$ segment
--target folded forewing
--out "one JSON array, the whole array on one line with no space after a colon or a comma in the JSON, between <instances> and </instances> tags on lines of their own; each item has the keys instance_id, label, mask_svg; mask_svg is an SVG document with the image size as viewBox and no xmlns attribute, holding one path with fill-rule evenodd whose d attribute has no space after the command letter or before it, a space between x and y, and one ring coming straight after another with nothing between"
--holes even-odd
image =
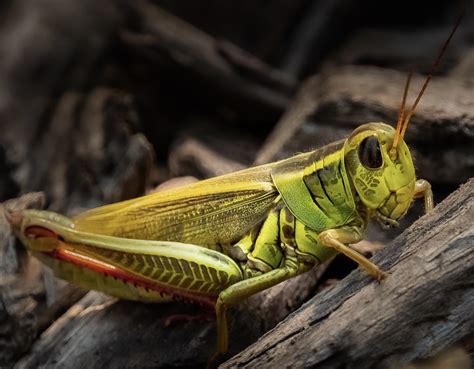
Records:
<instances>
[{"instance_id":1,"label":"folded forewing","mask_svg":"<svg viewBox=\"0 0 474 369\"><path fill-rule=\"evenodd\" d=\"M269 166L262 166L224 176L118 203L90 210L73 219L76 229L80 231L126 238L171 241L188 242L201 245L212 245L234 241L252 227L259 223L278 200L278 192L272 183Z\"/></svg>"}]
</instances>

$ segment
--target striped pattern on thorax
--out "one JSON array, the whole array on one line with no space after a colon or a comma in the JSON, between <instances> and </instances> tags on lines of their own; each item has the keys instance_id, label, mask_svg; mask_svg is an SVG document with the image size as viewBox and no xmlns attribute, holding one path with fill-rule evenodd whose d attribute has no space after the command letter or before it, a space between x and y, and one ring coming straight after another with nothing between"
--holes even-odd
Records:
<instances>
[{"instance_id":1,"label":"striped pattern on thorax","mask_svg":"<svg viewBox=\"0 0 474 369\"><path fill-rule=\"evenodd\" d=\"M272 173L273 180L286 205L297 219L312 229L319 232L329 229L339 227L351 221L356 214L355 203L350 181L344 165L344 141L338 141L315 151L295 157L276 166Z\"/></svg>"},{"instance_id":2,"label":"striped pattern on thorax","mask_svg":"<svg viewBox=\"0 0 474 369\"><path fill-rule=\"evenodd\" d=\"M314 202L319 209L327 216L334 219L346 220L354 212L355 206L350 180L345 169L344 160L343 143L337 143L328 145L315 152L315 160L312 165L305 168L303 180L311 194Z\"/></svg>"}]
</instances>

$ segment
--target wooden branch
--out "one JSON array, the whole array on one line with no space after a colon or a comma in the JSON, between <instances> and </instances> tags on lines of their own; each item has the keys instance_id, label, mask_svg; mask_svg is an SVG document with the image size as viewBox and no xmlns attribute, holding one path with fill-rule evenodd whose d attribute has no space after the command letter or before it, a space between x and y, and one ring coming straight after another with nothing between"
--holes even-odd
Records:
<instances>
[{"instance_id":1,"label":"wooden branch","mask_svg":"<svg viewBox=\"0 0 474 369\"><path fill-rule=\"evenodd\" d=\"M189 78L194 81L193 89L198 87L200 98L204 94L212 94L213 105L224 103L241 112L245 112L249 117L259 115L268 119L268 113L273 118L279 115L288 105L297 82L284 73L271 67L228 41L216 39L186 22L164 11L149 1L143 0L134 4L138 26L138 30L124 30L121 35L124 45L141 57L140 62L141 69L147 63L150 68L176 71L173 84L183 86L183 94L190 91Z\"/></svg>"},{"instance_id":2,"label":"wooden branch","mask_svg":"<svg viewBox=\"0 0 474 369\"><path fill-rule=\"evenodd\" d=\"M427 358L474 333L474 230L471 223L474 218L474 179L472 179L438 205L432 215L426 215L415 223L375 257L374 261L389 273L389 277L380 284L370 279L364 271L358 269L334 287L318 295L252 346L222 365L222 368L243 367L274 368L277 362L279 367L356 368L392 368L397 364L404 364L416 359Z\"/></svg>"},{"instance_id":3,"label":"wooden branch","mask_svg":"<svg viewBox=\"0 0 474 369\"><path fill-rule=\"evenodd\" d=\"M44 189L48 199L50 209L70 214L79 212L85 208L142 195L147 188L154 159L154 149L143 134L136 132L134 126L138 126L133 101L130 96L110 89L98 88L87 94L72 92L65 93L58 99L50 121L38 131L35 144L28 148L28 155L18 164L17 175L23 192ZM18 143L22 139L18 136Z\"/></svg>"},{"instance_id":4,"label":"wooden branch","mask_svg":"<svg viewBox=\"0 0 474 369\"><path fill-rule=\"evenodd\" d=\"M169 164L170 170L173 175L182 175L184 174L197 176L201 178L206 178L225 174L244 169L244 165L231 159L226 158L201 141L191 137L179 142L170 155Z\"/></svg>"},{"instance_id":5,"label":"wooden branch","mask_svg":"<svg viewBox=\"0 0 474 369\"><path fill-rule=\"evenodd\" d=\"M317 109L320 98L320 89L321 79L317 74L304 82L300 88L293 102L279 120L268 137L266 139L264 144L257 154L255 161L256 165L264 164L276 159L280 151L300 130L311 114Z\"/></svg>"}]
</instances>

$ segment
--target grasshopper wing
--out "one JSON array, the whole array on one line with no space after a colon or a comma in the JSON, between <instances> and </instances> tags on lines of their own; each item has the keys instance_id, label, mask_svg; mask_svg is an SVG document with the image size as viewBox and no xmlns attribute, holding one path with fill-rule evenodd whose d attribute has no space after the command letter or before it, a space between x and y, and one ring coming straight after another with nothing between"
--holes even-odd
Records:
<instances>
[{"instance_id":1,"label":"grasshopper wing","mask_svg":"<svg viewBox=\"0 0 474 369\"><path fill-rule=\"evenodd\" d=\"M154 240L185 242L206 246L228 243L235 241L264 218L279 199L278 192L271 179L271 165L265 165L214 178L134 199L89 210L73 219L75 227L78 231L128 238Z\"/></svg>"}]
</instances>

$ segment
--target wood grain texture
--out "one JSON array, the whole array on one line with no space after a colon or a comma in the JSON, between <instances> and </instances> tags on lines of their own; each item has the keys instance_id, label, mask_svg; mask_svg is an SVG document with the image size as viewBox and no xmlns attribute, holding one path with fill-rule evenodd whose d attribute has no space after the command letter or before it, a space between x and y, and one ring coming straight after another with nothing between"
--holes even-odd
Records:
<instances>
[{"instance_id":1,"label":"wood grain texture","mask_svg":"<svg viewBox=\"0 0 474 369\"><path fill-rule=\"evenodd\" d=\"M155 67L180 71L175 83L179 83L190 78L194 80L197 86L201 87L200 93L205 94L214 91L212 95L216 104L224 103L241 112L250 111L253 116L257 115L261 117L268 115L275 117L284 110L291 100L291 96L296 87L296 80L279 70L270 66L228 41L216 39L171 14L164 11L148 1L142 0L135 3L133 9L137 22L140 26L138 30L126 30L121 33L121 39L124 45L146 61L152 62Z\"/></svg>"},{"instance_id":2,"label":"wood grain texture","mask_svg":"<svg viewBox=\"0 0 474 369\"><path fill-rule=\"evenodd\" d=\"M474 180L472 179L438 205L432 214L425 216L416 222L375 257L375 262L391 275L380 284L371 280L362 270L357 270L333 288L319 294L256 343L235 357L223 364L221 368L244 367L273 368L277 362L279 367L356 368L391 368L396 365L431 356L474 333L474 230L472 226L474 215Z\"/></svg>"}]
</instances>

